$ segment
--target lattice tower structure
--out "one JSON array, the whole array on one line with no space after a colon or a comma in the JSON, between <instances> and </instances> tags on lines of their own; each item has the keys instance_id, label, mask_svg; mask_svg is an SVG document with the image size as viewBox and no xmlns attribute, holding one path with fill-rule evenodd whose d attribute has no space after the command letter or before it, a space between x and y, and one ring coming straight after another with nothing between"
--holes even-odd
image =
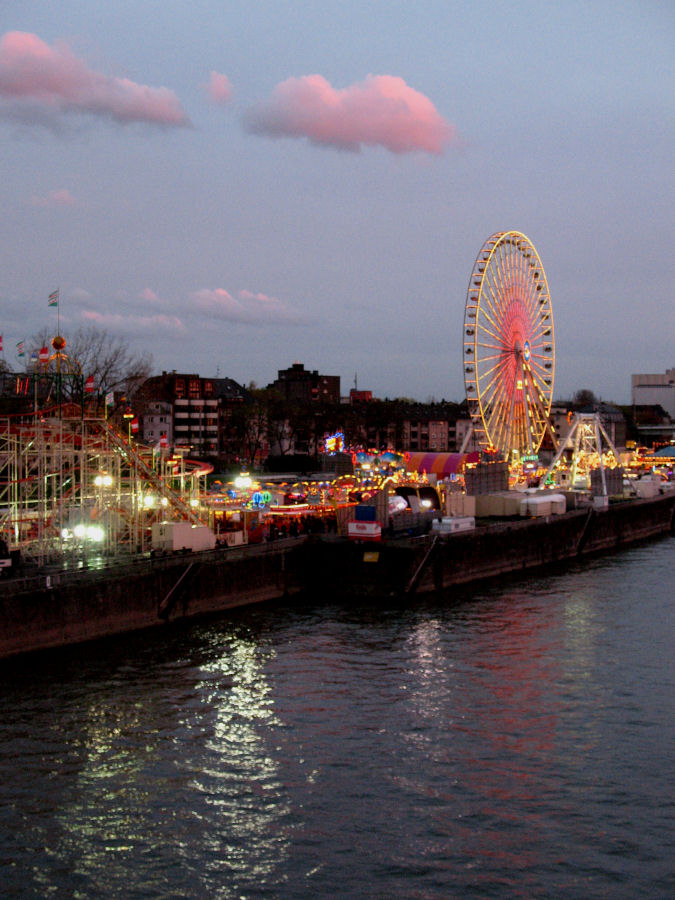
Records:
<instances>
[{"instance_id":1,"label":"lattice tower structure","mask_svg":"<svg viewBox=\"0 0 675 900\"><path fill-rule=\"evenodd\" d=\"M79 560L92 556L109 557L139 553L149 550L152 524L156 522L188 520L193 524L206 524L198 515L204 469L189 470L183 459L137 445L121 435L103 418L35 418L28 420L0 419L0 531L11 549L19 549L23 558L41 565L61 562L69 557Z\"/></svg>"}]
</instances>

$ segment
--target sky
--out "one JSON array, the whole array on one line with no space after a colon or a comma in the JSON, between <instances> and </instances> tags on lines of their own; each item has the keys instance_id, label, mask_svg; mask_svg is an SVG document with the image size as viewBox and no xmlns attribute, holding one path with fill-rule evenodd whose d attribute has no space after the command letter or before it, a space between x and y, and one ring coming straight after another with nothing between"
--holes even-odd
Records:
<instances>
[{"instance_id":1,"label":"sky","mask_svg":"<svg viewBox=\"0 0 675 900\"><path fill-rule=\"evenodd\" d=\"M376 397L463 400L462 344L465 298L474 260L485 241L496 231L521 230L534 242L548 278L555 326L555 399L587 387L607 401L629 403L631 373L660 373L674 366L675 6L671 1L467 2L200 0L43 2L4 0L0 5L0 328L7 364L21 368L15 345L46 329L67 335L90 325L152 357L154 371L177 370L265 385L294 362L341 378L343 395L356 384ZM58 288L60 308L48 307L47 297Z\"/></svg>"}]
</instances>

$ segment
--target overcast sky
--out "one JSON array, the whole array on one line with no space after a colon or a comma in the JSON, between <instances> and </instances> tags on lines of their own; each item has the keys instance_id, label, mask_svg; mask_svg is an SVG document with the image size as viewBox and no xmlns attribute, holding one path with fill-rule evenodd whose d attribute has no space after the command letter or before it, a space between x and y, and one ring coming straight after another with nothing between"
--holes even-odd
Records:
<instances>
[{"instance_id":1,"label":"overcast sky","mask_svg":"<svg viewBox=\"0 0 675 900\"><path fill-rule=\"evenodd\" d=\"M555 398L588 387L607 400L629 402L631 372L661 372L674 365L675 7L671 0L631 2L464 2L191 0L84 0L53 3L5 0L0 5L0 326L7 363L19 367L15 343L58 323L46 297L58 287L62 334L92 324L152 355L156 371L175 369L265 385L295 361L341 377L343 394L355 383L379 396L463 400L462 329L466 290L476 253L493 232L513 229L523 231L536 246L548 277L554 313L556 352Z\"/></svg>"}]
</instances>

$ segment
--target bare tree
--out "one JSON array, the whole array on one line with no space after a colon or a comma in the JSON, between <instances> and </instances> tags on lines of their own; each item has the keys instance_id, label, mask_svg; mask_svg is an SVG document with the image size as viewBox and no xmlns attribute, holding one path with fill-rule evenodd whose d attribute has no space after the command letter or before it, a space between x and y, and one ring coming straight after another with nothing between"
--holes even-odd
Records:
<instances>
[{"instance_id":1,"label":"bare tree","mask_svg":"<svg viewBox=\"0 0 675 900\"><path fill-rule=\"evenodd\" d=\"M64 384L64 392L75 398L81 393L83 380L93 376L95 392L99 397L113 391L131 398L151 373L152 357L148 354L134 354L122 338L110 337L106 332L93 327L78 329L67 341L63 351L68 361L68 370L83 377L70 385ZM37 356L41 348L47 347L52 355L53 347L47 331L43 330L28 341L29 358ZM29 363L28 368L39 371L40 363Z\"/></svg>"},{"instance_id":2,"label":"bare tree","mask_svg":"<svg viewBox=\"0 0 675 900\"><path fill-rule=\"evenodd\" d=\"M597 399L593 391L587 388L576 390L572 401L575 407L591 406L597 404Z\"/></svg>"}]
</instances>

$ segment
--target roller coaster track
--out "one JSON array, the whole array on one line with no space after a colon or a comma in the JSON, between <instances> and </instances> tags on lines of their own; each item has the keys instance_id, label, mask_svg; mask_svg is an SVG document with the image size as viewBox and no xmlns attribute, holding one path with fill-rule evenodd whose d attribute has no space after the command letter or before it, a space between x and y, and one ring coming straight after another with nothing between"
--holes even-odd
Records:
<instances>
[{"instance_id":1,"label":"roller coaster track","mask_svg":"<svg viewBox=\"0 0 675 900\"><path fill-rule=\"evenodd\" d=\"M166 483L151 466L147 464L139 452L112 427L106 420L100 424L110 443L120 451L133 470L152 486L162 498L166 498L168 504L178 515L196 525L207 525L184 500L170 487Z\"/></svg>"}]
</instances>

